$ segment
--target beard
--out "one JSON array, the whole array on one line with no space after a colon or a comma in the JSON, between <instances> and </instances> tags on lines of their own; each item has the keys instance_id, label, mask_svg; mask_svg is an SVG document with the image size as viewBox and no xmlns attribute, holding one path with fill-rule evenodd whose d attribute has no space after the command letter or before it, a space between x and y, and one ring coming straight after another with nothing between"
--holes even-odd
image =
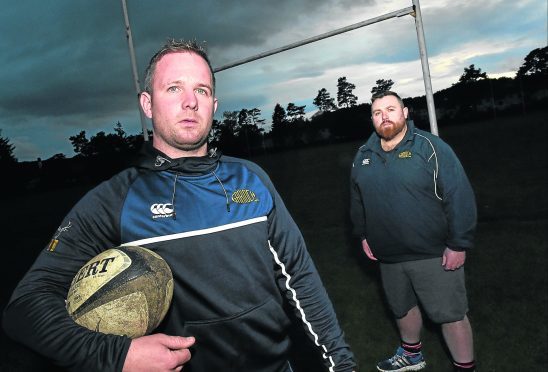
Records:
<instances>
[{"instance_id":1,"label":"beard","mask_svg":"<svg viewBox=\"0 0 548 372\"><path fill-rule=\"evenodd\" d=\"M390 141L400 133L405 127L405 121L398 122L386 121L379 126L375 128L376 131L379 136L386 141Z\"/></svg>"}]
</instances>

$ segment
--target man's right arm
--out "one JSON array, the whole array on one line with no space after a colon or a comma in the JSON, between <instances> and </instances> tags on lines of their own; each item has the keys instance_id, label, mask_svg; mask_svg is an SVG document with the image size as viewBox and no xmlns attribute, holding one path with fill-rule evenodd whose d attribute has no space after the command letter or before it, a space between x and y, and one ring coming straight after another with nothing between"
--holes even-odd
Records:
<instances>
[{"instance_id":1,"label":"man's right arm","mask_svg":"<svg viewBox=\"0 0 548 372\"><path fill-rule=\"evenodd\" d=\"M105 335L85 329L76 324L69 316L64 306L64 301L63 297L51 291L47 291L42 288L37 288L35 293L28 293L13 299L5 309L3 319L3 327L7 335L49 359L55 364L67 370L84 370L119 371L128 348L130 340L123 336ZM18 296L22 291L17 291Z\"/></svg>"},{"instance_id":2,"label":"man's right arm","mask_svg":"<svg viewBox=\"0 0 548 372\"><path fill-rule=\"evenodd\" d=\"M75 323L66 310L65 300L73 278L77 271L90 259L102 251L118 245L117 236L116 217L113 212L112 200L105 200L104 188L99 192L92 192L82 199L67 216L55 234L50 244L42 250L35 262L17 286L4 312L2 323L7 335L51 360L64 369L84 371L98 370L105 371L121 371L131 340L125 336L109 335L91 331Z\"/></svg>"}]
</instances>

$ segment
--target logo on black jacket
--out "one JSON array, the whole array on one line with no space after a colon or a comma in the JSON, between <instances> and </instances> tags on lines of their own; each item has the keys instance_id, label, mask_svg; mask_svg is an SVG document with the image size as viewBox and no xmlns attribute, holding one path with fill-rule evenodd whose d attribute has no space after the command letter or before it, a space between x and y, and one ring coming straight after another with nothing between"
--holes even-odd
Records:
<instances>
[{"instance_id":1,"label":"logo on black jacket","mask_svg":"<svg viewBox=\"0 0 548 372\"><path fill-rule=\"evenodd\" d=\"M246 189L240 189L235 191L234 191L231 198L232 201L239 204L245 204L253 202L258 202L259 200L253 191Z\"/></svg>"},{"instance_id":2,"label":"logo on black jacket","mask_svg":"<svg viewBox=\"0 0 548 372\"><path fill-rule=\"evenodd\" d=\"M175 214L173 205L170 203L157 203L151 205L150 210L152 213L152 219L161 218L173 217Z\"/></svg>"},{"instance_id":3,"label":"logo on black jacket","mask_svg":"<svg viewBox=\"0 0 548 372\"><path fill-rule=\"evenodd\" d=\"M57 230L52 239L48 245L47 250L51 252L55 251L55 247L56 248L59 241L58 239L61 234L68 231L73 226L71 221L69 220L67 224L64 226L60 226Z\"/></svg>"}]
</instances>

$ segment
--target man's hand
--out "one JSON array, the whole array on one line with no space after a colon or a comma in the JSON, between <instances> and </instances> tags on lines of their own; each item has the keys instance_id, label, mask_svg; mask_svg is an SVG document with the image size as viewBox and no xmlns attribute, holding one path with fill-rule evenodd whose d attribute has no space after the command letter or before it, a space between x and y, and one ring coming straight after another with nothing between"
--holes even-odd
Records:
<instances>
[{"instance_id":1,"label":"man's hand","mask_svg":"<svg viewBox=\"0 0 548 372\"><path fill-rule=\"evenodd\" d=\"M181 371L184 365L191 359L191 352L187 349L195 343L194 337L188 337L170 336L163 334L155 334L141 337L132 340L125 361L123 368L123 372L146 372Z\"/></svg>"},{"instance_id":2,"label":"man's hand","mask_svg":"<svg viewBox=\"0 0 548 372\"><path fill-rule=\"evenodd\" d=\"M449 248L446 248L442 257L442 265L446 271L447 270L453 271L458 269L464 265L466 257L466 251L454 251Z\"/></svg>"},{"instance_id":3,"label":"man's hand","mask_svg":"<svg viewBox=\"0 0 548 372\"><path fill-rule=\"evenodd\" d=\"M373 254L369 245L368 244L366 239L365 238L362 242L362 248L365 253L369 259L374 260L372 261L377 261L377 259Z\"/></svg>"}]
</instances>

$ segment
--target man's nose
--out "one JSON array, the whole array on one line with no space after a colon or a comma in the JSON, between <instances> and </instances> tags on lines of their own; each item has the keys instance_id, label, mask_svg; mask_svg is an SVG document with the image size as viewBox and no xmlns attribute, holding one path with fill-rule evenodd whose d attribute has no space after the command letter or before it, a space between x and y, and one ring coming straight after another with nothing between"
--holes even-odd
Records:
<instances>
[{"instance_id":1,"label":"man's nose","mask_svg":"<svg viewBox=\"0 0 548 372\"><path fill-rule=\"evenodd\" d=\"M194 110L196 110L198 106L198 102L194 91L193 90L187 91L189 90L185 90L183 97L182 105L186 110L186 108Z\"/></svg>"}]
</instances>

